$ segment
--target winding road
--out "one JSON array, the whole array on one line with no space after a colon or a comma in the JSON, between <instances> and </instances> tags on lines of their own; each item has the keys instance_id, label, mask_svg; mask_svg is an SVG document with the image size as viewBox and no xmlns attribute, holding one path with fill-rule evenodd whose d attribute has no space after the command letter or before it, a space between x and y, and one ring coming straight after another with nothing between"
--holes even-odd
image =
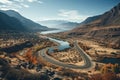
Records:
<instances>
[{"instance_id":1,"label":"winding road","mask_svg":"<svg viewBox=\"0 0 120 80\"><path fill-rule=\"evenodd\" d=\"M83 49L80 48L76 40L74 43L74 45L76 49L79 53L84 61L84 64L82 66L78 66L73 64L66 64L57 60L46 54L46 51L50 48L46 48L38 52L38 56L41 56L42 57L47 61L53 64L64 67L65 68L78 69L83 69L81 70L85 69L89 69L93 67L93 62L89 55L85 52L84 53Z\"/></svg>"}]
</instances>

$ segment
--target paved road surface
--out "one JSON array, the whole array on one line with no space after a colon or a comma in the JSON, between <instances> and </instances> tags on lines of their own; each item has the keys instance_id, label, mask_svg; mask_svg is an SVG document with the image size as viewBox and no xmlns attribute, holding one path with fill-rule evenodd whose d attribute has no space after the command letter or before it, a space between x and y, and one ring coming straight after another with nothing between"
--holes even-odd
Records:
<instances>
[{"instance_id":1,"label":"paved road surface","mask_svg":"<svg viewBox=\"0 0 120 80\"><path fill-rule=\"evenodd\" d=\"M53 64L64 67L65 68L79 69L87 69L92 68L93 64L93 63L89 55L86 54L79 46L76 40L74 43L74 45L76 49L79 53L84 61L84 64L81 66L79 66L71 64L66 64L57 60L46 54L46 52L49 48L44 49L38 52L39 54L38 55L42 57L47 61Z\"/></svg>"}]
</instances>

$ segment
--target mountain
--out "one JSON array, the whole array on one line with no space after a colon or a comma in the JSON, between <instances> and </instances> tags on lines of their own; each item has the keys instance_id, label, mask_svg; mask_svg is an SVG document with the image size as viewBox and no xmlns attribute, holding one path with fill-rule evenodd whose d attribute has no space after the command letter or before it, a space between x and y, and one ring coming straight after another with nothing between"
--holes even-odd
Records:
<instances>
[{"instance_id":1,"label":"mountain","mask_svg":"<svg viewBox=\"0 0 120 80\"><path fill-rule=\"evenodd\" d=\"M25 26L23 25L22 24L19 20L13 17L11 17L7 15L4 13L0 12L0 31L3 31L7 30L5 31L9 30L13 30L26 31L27 30Z\"/></svg>"},{"instance_id":2,"label":"mountain","mask_svg":"<svg viewBox=\"0 0 120 80\"><path fill-rule=\"evenodd\" d=\"M37 22L43 25L47 25L45 26L51 27L56 26L56 25L68 22L69 21L59 20L46 20L42 21L39 21Z\"/></svg>"},{"instance_id":3,"label":"mountain","mask_svg":"<svg viewBox=\"0 0 120 80\"><path fill-rule=\"evenodd\" d=\"M120 25L120 2L118 5L114 7L110 10L101 15L96 16L87 18L86 20L81 23L88 24L95 24L99 26L107 26L116 25Z\"/></svg>"},{"instance_id":4,"label":"mountain","mask_svg":"<svg viewBox=\"0 0 120 80\"><path fill-rule=\"evenodd\" d=\"M93 39L107 46L115 48L119 48L120 50L120 2L118 5L114 7L110 10L101 15L96 16L87 18L85 21L82 22L85 24L79 25L80 26L72 30L67 34L69 35L76 36L80 36Z\"/></svg>"},{"instance_id":5,"label":"mountain","mask_svg":"<svg viewBox=\"0 0 120 80\"><path fill-rule=\"evenodd\" d=\"M72 29L78 26L78 23L74 22L71 22L63 20L47 20L43 21L38 21L39 23L48 27L52 28L63 29L68 29L66 30Z\"/></svg>"},{"instance_id":6,"label":"mountain","mask_svg":"<svg viewBox=\"0 0 120 80\"><path fill-rule=\"evenodd\" d=\"M80 23L82 25L91 23L91 22L96 20L102 15L96 15L98 16L88 17L87 19Z\"/></svg>"},{"instance_id":7,"label":"mountain","mask_svg":"<svg viewBox=\"0 0 120 80\"><path fill-rule=\"evenodd\" d=\"M73 22L65 22L67 23L62 23L55 26L58 27L62 29L70 30L79 26L79 23Z\"/></svg>"},{"instance_id":8,"label":"mountain","mask_svg":"<svg viewBox=\"0 0 120 80\"><path fill-rule=\"evenodd\" d=\"M117 26L118 25L119 27L120 23L120 2L118 5L114 7L109 11L106 12L102 15L96 20L91 23L95 23L99 25L100 26L111 26L111 25L115 26L116 25Z\"/></svg>"},{"instance_id":9,"label":"mountain","mask_svg":"<svg viewBox=\"0 0 120 80\"><path fill-rule=\"evenodd\" d=\"M36 31L47 30L48 28L37 23L32 21L32 20L26 18L21 15L17 12L12 10L3 11L1 10L0 12L2 12L8 15L8 16L13 17L19 20L22 24L22 25L26 27L26 29L28 29L32 31Z\"/></svg>"}]
</instances>

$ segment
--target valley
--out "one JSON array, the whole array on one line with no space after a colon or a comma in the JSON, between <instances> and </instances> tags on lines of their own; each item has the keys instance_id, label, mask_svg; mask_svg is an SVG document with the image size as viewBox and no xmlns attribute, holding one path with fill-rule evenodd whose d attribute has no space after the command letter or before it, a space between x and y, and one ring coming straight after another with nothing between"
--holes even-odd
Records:
<instances>
[{"instance_id":1,"label":"valley","mask_svg":"<svg viewBox=\"0 0 120 80\"><path fill-rule=\"evenodd\" d=\"M2 1L0 0L0 80L120 80L120 5L119 1L106 1L100 2L103 0L96 1L91 3L90 0L86 0L87 3L81 0L74 0L76 1L68 0L61 0L61 2L55 0L50 2L45 0L42 3L42 0L6 0Z\"/></svg>"}]
</instances>

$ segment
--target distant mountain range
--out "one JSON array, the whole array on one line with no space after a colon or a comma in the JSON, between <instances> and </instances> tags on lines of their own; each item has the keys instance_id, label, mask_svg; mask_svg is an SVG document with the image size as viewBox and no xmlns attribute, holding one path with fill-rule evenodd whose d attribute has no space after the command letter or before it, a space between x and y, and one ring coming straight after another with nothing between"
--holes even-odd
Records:
<instances>
[{"instance_id":1,"label":"distant mountain range","mask_svg":"<svg viewBox=\"0 0 120 80\"><path fill-rule=\"evenodd\" d=\"M17 12L12 10L8 10L6 11L0 10L0 30L16 30L20 31L18 30L27 31L39 31L46 30L50 29L45 26L43 26L31 20L24 17Z\"/></svg>"},{"instance_id":2,"label":"distant mountain range","mask_svg":"<svg viewBox=\"0 0 120 80\"><path fill-rule=\"evenodd\" d=\"M88 18L79 25L80 26L76 28L69 32L68 35L77 36L77 37L80 36L87 37L97 40L98 42L102 42L101 43L114 48L120 48L120 2L118 5L114 7L110 10L101 15L90 17Z\"/></svg>"},{"instance_id":3,"label":"distant mountain range","mask_svg":"<svg viewBox=\"0 0 120 80\"><path fill-rule=\"evenodd\" d=\"M70 30L78 26L79 24L80 23L73 22L62 20L47 20L43 21L39 21L37 22L48 27L59 29L65 29Z\"/></svg>"}]
</instances>

